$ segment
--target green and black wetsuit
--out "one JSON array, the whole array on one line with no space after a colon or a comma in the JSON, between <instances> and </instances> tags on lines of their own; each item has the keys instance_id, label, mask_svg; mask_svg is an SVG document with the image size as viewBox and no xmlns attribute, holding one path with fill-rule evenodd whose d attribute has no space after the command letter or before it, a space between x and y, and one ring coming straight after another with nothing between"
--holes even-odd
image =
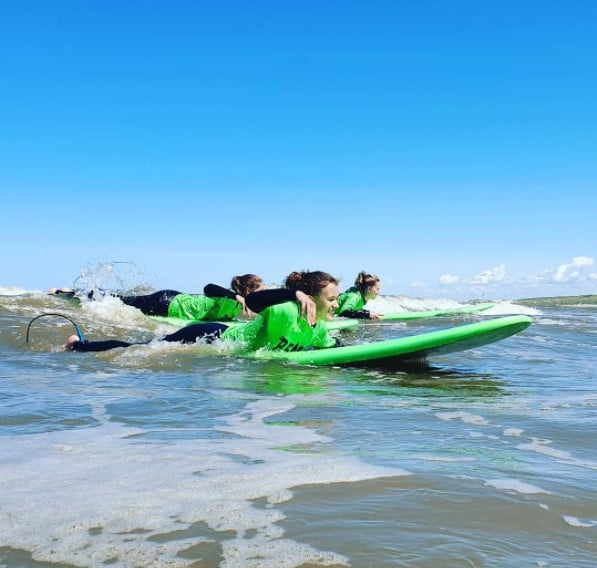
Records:
<instances>
[{"instance_id":1,"label":"green and black wetsuit","mask_svg":"<svg viewBox=\"0 0 597 568\"><path fill-rule=\"evenodd\" d=\"M260 315L252 321L242 325L229 328L222 334L222 338L243 342L248 350L256 350L262 348L267 348L272 350L297 351L313 348L326 348L336 346L336 341L329 334L323 322L318 322L312 327L301 314L300 306L296 300L296 291L289 289L275 289L255 292L248 295L246 299L247 307Z\"/></svg>"},{"instance_id":2,"label":"green and black wetsuit","mask_svg":"<svg viewBox=\"0 0 597 568\"><path fill-rule=\"evenodd\" d=\"M335 315L344 317L364 319L370 319L370 311L362 308L367 303L362 294L356 287L352 287L341 294L338 299L339 308L335 311Z\"/></svg>"},{"instance_id":3,"label":"green and black wetsuit","mask_svg":"<svg viewBox=\"0 0 597 568\"><path fill-rule=\"evenodd\" d=\"M118 296L122 302L140 310L146 315L163 316L198 321L229 321L235 319L242 311L242 306L236 300L235 292L214 284L209 284L204 287L204 294L189 294L181 293L175 290L162 290L146 295Z\"/></svg>"},{"instance_id":4,"label":"green and black wetsuit","mask_svg":"<svg viewBox=\"0 0 597 568\"><path fill-rule=\"evenodd\" d=\"M275 289L255 292L246 297L246 307L259 314L253 321L232 327L214 323L198 323L189 325L171 334L164 336L162 340L172 342L192 343L201 338L211 341L219 337L241 342L246 350L256 350L262 348L275 350L296 351L314 348L324 348L336 346L338 341L331 337L322 321L310 326L300 312L300 306L296 301L296 291L288 289ZM127 347L131 345L148 343L132 343L116 340L94 342L84 341L73 344L72 349L76 351L103 351L117 347Z\"/></svg>"}]
</instances>

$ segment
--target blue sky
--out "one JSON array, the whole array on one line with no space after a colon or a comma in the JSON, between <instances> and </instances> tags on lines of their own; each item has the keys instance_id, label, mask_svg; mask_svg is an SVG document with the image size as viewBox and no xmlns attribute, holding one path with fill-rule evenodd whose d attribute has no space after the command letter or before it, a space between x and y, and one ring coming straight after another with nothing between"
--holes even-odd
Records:
<instances>
[{"instance_id":1,"label":"blue sky","mask_svg":"<svg viewBox=\"0 0 597 568\"><path fill-rule=\"evenodd\" d=\"M209 281L227 284L233 274L255 272L276 283L293 269L324 269L341 278L344 288L363 268L382 277L382 293L459 299L597 293L597 34L597 3L590 0L478 2L474 0L262 1L93 0L38 2L4 2L0 8L0 184L2 208L0 285L39 289L71 284L85 265L115 260L135 262L156 286L198 291Z\"/></svg>"}]
</instances>

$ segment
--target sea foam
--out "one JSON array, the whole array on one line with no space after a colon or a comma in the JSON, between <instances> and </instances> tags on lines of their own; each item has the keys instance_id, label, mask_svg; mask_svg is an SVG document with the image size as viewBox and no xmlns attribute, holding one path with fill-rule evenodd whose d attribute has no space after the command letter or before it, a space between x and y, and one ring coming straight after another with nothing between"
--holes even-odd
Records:
<instances>
[{"instance_id":1,"label":"sea foam","mask_svg":"<svg viewBox=\"0 0 597 568\"><path fill-rule=\"evenodd\" d=\"M485 481L486 486L497 488L496 489L513 491L524 494L544 493L549 494L549 492L533 485L522 482L516 479L502 478L504 479L496 479Z\"/></svg>"},{"instance_id":2,"label":"sea foam","mask_svg":"<svg viewBox=\"0 0 597 568\"><path fill-rule=\"evenodd\" d=\"M345 566L346 558L285 539L277 522L285 517L272 506L292 498L291 488L300 485L355 481L408 474L404 470L368 465L355 458L334 454L326 448L329 439L308 428L266 424L265 419L292 407L282 401L276 406L260 400L250 403L240 412L222 419L216 429L223 433L223 438L158 441L141 438L144 431L111 422L105 415L99 428L72 430L2 438L0 474L3 495L0 517L0 532L4 546L33 551L35 560L89 565L90 559L96 564L117 562L122 565L165 566L186 566L176 554L219 534L226 566L245 566L258 556L261 566L296 566L309 563L333 563ZM317 452L285 451L280 448L317 444ZM203 536L191 537L192 527L207 526ZM253 506L253 500L265 500L271 506L263 508Z\"/></svg>"}]
</instances>

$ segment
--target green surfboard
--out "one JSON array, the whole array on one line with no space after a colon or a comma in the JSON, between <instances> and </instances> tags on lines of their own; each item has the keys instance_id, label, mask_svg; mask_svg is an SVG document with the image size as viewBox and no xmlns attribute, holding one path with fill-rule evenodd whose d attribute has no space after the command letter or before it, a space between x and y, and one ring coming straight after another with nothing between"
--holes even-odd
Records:
<instances>
[{"instance_id":1,"label":"green surfboard","mask_svg":"<svg viewBox=\"0 0 597 568\"><path fill-rule=\"evenodd\" d=\"M532 320L528 316L518 315L498 318L421 334L377 342L324 349L293 352L271 351L264 350L240 355L245 358L282 361L301 365L324 366L360 366L389 367L412 359L420 360L435 355L452 353L474 348L498 341L520 332L529 326Z\"/></svg>"},{"instance_id":2,"label":"green surfboard","mask_svg":"<svg viewBox=\"0 0 597 568\"><path fill-rule=\"evenodd\" d=\"M411 311L390 313L381 315L378 320L364 320L367 321L404 321L437 317L445 317L470 314L480 312L489 309L494 306L494 303L484 303L480 304L473 304L456 308L450 308L438 310L420 311Z\"/></svg>"}]
</instances>

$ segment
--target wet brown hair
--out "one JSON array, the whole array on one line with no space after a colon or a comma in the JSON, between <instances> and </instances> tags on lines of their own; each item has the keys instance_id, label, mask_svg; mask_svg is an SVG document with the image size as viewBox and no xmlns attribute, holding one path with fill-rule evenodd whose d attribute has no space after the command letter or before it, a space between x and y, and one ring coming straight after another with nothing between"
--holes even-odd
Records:
<instances>
[{"instance_id":1,"label":"wet brown hair","mask_svg":"<svg viewBox=\"0 0 597 568\"><path fill-rule=\"evenodd\" d=\"M364 295L366 293L376 284L380 282L380 278L378 276L370 274L362 270L357 276L354 285L359 292Z\"/></svg>"},{"instance_id":2,"label":"wet brown hair","mask_svg":"<svg viewBox=\"0 0 597 568\"><path fill-rule=\"evenodd\" d=\"M329 284L338 284L338 280L328 273L321 271L294 271L287 276L284 284L287 288L299 290L310 296L318 296L325 287Z\"/></svg>"},{"instance_id":3,"label":"wet brown hair","mask_svg":"<svg viewBox=\"0 0 597 568\"><path fill-rule=\"evenodd\" d=\"M243 275L238 275L233 277L231 283L231 288L238 294L243 297L246 297L249 293L253 292L258 288L264 284L262 278L254 274L245 274Z\"/></svg>"}]
</instances>

